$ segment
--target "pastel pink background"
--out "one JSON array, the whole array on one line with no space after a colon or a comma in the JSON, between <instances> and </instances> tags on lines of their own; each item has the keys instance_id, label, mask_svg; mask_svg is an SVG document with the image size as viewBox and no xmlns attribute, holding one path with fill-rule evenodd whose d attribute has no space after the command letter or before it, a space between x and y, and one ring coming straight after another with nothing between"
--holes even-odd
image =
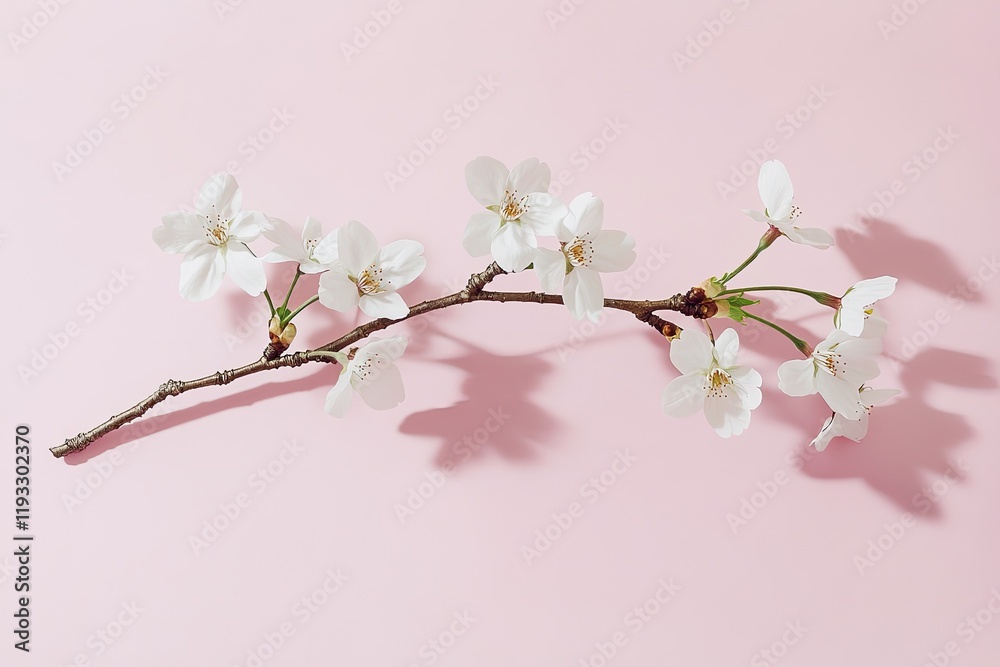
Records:
<instances>
[{"instance_id":1,"label":"pastel pink background","mask_svg":"<svg viewBox=\"0 0 1000 667\"><path fill-rule=\"evenodd\" d=\"M1000 581L995 387L997 89L996 2L904 3L915 15L885 37L878 24L893 16L893 2L586 2L552 28L559 2L410 2L349 62L340 46L388 3L242 2L220 16L217 2L69 3L15 51L8 35L1 47L0 251L5 299L4 438L25 422L33 432L33 651L29 657L3 646L4 665L254 665L253 652L268 665L602 665L600 646L624 636L608 665L762 665L906 665L993 665L1000 654ZM299 224L312 214L330 229L356 217L386 241L407 236L426 244L429 268L405 296L411 302L443 294L485 264L460 248L462 227L477 205L464 188L463 165L482 153L510 163L535 155L571 177L565 196L591 190L606 200L606 226L630 231L639 242L638 298L662 298L739 264L764 230L739 212L758 203L754 177L723 199L716 185L763 145L790 168L804 221L834 231L841 244L825 253L780 242L744 275L749 283L792 283L839 293L859 278L895 274L900 288L882 310L891 322L880 384L904 390L892 405L877 410L865 443L838 442L800 467L793 462L825 418L820 398L790 400L776 391L776 365L796 353L785 341L755 326L742 331L745 358L765 375L765 401L742 438L720 441L701 417L671 421L659 409L660 391L675 374L662 339L620 312L592 330L554 306L476 304L444 312L428 326L401 326L415 337L401 365L409 397L399 409L379 414L358 403L342 422L321 411L334 368L279 370L170 400L161 416L61 462L45 450L141 399L167 378L187 379L252 361L265 344L257 303L228 283L213 301L188 304L177 295L178 257L160 253L149 236L163 213L188 204L207 175L236 165L246 205ZM394 508L456 456L453 444L483 428L492 408L510 414L503 427L402 524ZM775 317L814 342L826 334L829 312L799 299L773 303ZM324 343L355 322L315 308L301 318L298 348ZM447 140L393 192L383 176L439 126ZM52 168L105 117L114 130L62 181ZM521 551L575 500L584 513L530 564ZM196 552L189 541L243 493L251 502L209 546ZM71 322L80 330L37 375L24 380L18 370ZM594 503L581 487L610 467L620 451L636 460ZM776 476L785 482L735 533L726 518ZM475 92L481 76L500 83L457 128L444 114ZM39 9L37 1L5 2L0 27L17 34ZM119 98L142 83L148 66L166 74L126 116ZM0 557L0 609L9 627L14 605L9 557ZM124 269L129 283L93 316L84 305ZM269 126L275 108L293 116L260 152L243 143ZM624 126L594 161L579 148L598 139L609 121ZM13 452L0 465L0 506L11 507ZM143 610L109 646L95 632L117 633L123 603ZM680 71L673 57L701 34L703 53ZM275 653L261 646L285 624L294 631ZM349 580L334 594L317 592L338 568ZM881 541L886 553L861 573L856 562ZM654 602L661 580L681 586L669 603ZM533 275L497 280L506 289L533 289ZM860 217L899 179L894 203ZM274 463L289 440L303 449L288 465ZM257 471L270 463L282 473L262 488ZM459 637L450 635L455 615L475 618ZM632 610L655 597L638 633ZM655 250L669 254L668 265L647 272ZM908 161L927 150L934 162L924 171ZM248 319L259 324L249 339L233 339ZM615 276L605 280L609 296L625 296ZM304 619L300 599L325 600ZM968 298L955 296L979 272ZM287 265L269 273L282 284Z\"/></svg>"}]
</instances>

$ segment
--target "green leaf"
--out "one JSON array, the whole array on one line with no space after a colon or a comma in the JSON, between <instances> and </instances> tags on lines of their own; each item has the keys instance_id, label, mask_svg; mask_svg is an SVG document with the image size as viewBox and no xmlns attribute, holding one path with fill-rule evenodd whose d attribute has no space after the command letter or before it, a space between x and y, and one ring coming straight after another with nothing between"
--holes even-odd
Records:
<instances>
[{"instance_id":1,"label":"green leaf","mask_svg":"<svg viewBox=\"0 0 1000 667\"><path fill-rule=\"evenodd\" d=\"M760 301L747 299L740 294L724 300L729 304L728 317L736 322L743 323L747 316L744 310L745 307L760 303Z\"/></svg>"}]
</instances>

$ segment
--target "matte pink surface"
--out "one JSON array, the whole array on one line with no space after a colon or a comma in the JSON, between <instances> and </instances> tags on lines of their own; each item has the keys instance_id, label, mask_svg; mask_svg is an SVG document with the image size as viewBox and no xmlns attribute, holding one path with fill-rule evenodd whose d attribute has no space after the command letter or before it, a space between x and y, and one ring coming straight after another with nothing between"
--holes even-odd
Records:
<instances>
[{"instance_id":1,"label":"matte pink surface","mask_svg":"<svg viewBox=\"0 0 1000 667\"><path fill-rule=\"evenodd\" d=\"M1 12L1 255L5 300L4 438L12 442L15 423L30 423L33 436L33 639L30 657L4 645L3 665L622 665L994 665L1000 660L1000 554L995 359L998 236L996 224L997 4L985 2L526 2L199 2L59 3L8 1ZM558 306L473 304L398 328L414 337L401 365L409 397L399 409L379 414L358 402L342 422L321 412L334 368L280 370L170 400L150 418L62 462L45 450L136 402L168 378L187 379L250 362L265 345L261 305L227 282L215 300L188 304L177 295L178 257L161 253L150 238L163 213L188 205L208 174L236 172L247 206L301 224L311 214L329 229L359 218L384 241L412 237L427 246L428 270L404 295L410 303L450 291L486 263L463 252L460 236L477 203L466 191L462 167L478 154L513 162L535 155L563 174L565 197L592 190L606 202L606 227L629 230L639 242L636 268L604 280L609 297L663 298L738 265L764 230L739 211L757 204L755 159L781 159L790 170L804 222L835 232L839 246L823 252L781 241L743 275L748 283L790 283L839 293L860 278L895 274L900 287L882 310L891 323L880 385L900 387L902 396L874 413L870 437L860 445L840 440L812 459L805 448L826 416L821 398L788 399L776 388L776 365L796 355L788 342L759 326L741 330L745 358L765 375L764 401L742 438L719 440L701 417L673 421L659 412L660 391L675 375L665 342L624 313L610 312L600 326L580 325ZM814 342L826 335L830 313L806 300L772 301L775 317ZM301 317L297 350L329 341L356 321L315 307ZM12 625L14 558L0 555L0 610ZM392 188L385 177L422 146L434 151ZM12 507L13 447L0 466L0 505ZM506 289L534 289L534 275L498 279ZM273 284L288 280L284 264L268 270Z\"/></svg>"}]
</instances>

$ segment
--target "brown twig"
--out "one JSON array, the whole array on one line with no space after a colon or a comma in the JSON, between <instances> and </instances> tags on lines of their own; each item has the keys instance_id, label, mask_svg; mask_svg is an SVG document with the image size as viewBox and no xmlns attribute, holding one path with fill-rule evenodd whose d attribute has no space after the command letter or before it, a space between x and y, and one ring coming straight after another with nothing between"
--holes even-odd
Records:
<instances>
[{"instance_id":1,"label":"brown twig","mask_svg":"<svg viewBox=\"0 0 1000 667\"><path fill-rule=\"evenodd\" d=\"M472 275L464 289L449 295L415 304L407 316L398 320L380 318L359 326L341 337L314 350L283 354L284 348L272 341L258 361L233 369L220 371L198 379L187 381L168 380L149 396L134 406L112 417L93 429L68 439L62 444L50 449L54 456L63 457L71 453L81 451L99 438L140 417L154 406L172 396L208 386L221 386L243 377L263 371L286 367L296 367L313 362L337 363L329 352L342 350L374 333L397 323L434 311L449 307L479 301L563 304L562 296L530 292L509 292L485 291L485 286L505 271L494 263L483 271ZM605 299L604 307L629 312L670 339L676 338L682 328L659 317L657 311L669 310L700 319L713 316L718 308L697 287L684 294L678 294L668 299L656 301L638 301L618 299Z\"/></svg>"}]
</instances>

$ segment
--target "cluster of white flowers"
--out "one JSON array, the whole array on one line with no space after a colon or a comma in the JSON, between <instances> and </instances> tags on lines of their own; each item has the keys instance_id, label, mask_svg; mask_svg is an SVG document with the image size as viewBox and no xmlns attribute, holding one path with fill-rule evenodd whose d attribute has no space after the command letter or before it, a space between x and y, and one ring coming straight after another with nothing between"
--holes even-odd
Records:
<instances>
[{"instance_id":1,"label":"cluster of white flowers","mask_svg":"<svg viewBox=\"0 0 1000 667\"><path fill-rule=\"evenodd\" d=\"M166 252L184 254L180 275L180 295L197 302L215 295L227 273L247 293L256 297L267 289L263 262L294 262L301 274L320 274L317 298L324 306L343 313L358 308L371 317L397 320L406 317L410 310L397 291L415 280L427 265L420 242L402 239L380 247L373 233L357 220L324 235L319 221L308 217L300 235L285 221L242 209L242 195L235 179L230 174L217 174L206 182L196 199L194 212L175 212L163 216L163 225L153 230L154 241ZM373 337L365 347L343 355L341 376L326 400L326 411L342 417L350 401L349 388L358 393L367 404L379 410L393 407L403 400L404 390L398 370L392 363L405 350L405 339L397 337L381 341ZM276 245L262 257L258 257L248 245L262 236ZM280 334L291 313L283 306L276 316L281 324L271 328Z\"/></svg>"},{"instance_id":2,"label":"cluster of white flowers","mask_svg":"<svg viewBox=\"0 0 1000 667\"><path fill-rule=\"evenodd\" d=\"M227 275L252 297L264 293L272 310L271 336L286 348L296 332L290 319L314 301L340 313L360 310L371 318L403 319L411 312L398 290L414 281L427 265L420 242L400 239L381 247L372 232L357 220L324 235L321 224L310 216L300 232L282 220L242 209L242 194L233 176L219 173L208 181L197 196L193 212L167 213L152 237L165 252L181 254L180 295L198 302L214 295ZM897 279L888 276L860 281L839 297L798 288L770 287L731 289L726 285L778 237L822 249L832 246L835 240L825 231L796 225L801 210L792 203L794 191L785 166L773 160L760 169L759 189L765 210L743 212L768 226L756 252L735 271L702 283L706 298L718 304L718 315L741 323L746 316L761 321L789 337L807 358L784 362L778 370L778 389L793 397L819 393L833 411L812 443L820 451L837 435L858 441L866 435L870 409L899 392L867 385L876 378L886 322L874 313L874 303L893 294ZM559 294L574 317L598 320L605 302L601 273L626 271L636 260L634 239L623 231L603 230L604 202L587 191L565 204L549 193L550 168L532 157L509 169L495 158L479 157L465 167L468 190L485 209L471 216L462 243L471 256L489 256L507 273L535 269L542 293ZM715 337L706 319L706 333L691 328L671 337L670 359L681 375L669 383L662 394L662 411L677 418L703 411L711 427L723 438L743 433L762 398L762 374L738 363L739 336L733 327ZM381 339L369 337L367 343L330 353L342 366L338 381L327 397L325 408L330 415L344 416L355 392L373 409L392 409L404 399L404 387L396 364L407 345L404 336ZM814 347L745 309L756 303L743 295L764 288L801 292L834 309L834 330ZM276 308L268 291L263 262L293 262L298 270L283 304ZM319 274L317 292L294 312L286 306L301 274ZM261 236L275 245L262 257L249 248ZM539 238L552 237L553 247L539 247Z\"/></svg>"},{"instance_id":3,"label":"cluster of white flowers","mask_svg":"<svg viewBox=\"0 0 1000 667\"><path fill-rule=\"evenodd\" d=\"M896 389L875 390L866 384L880 375L877 359L882 350L882 339L886 331L886 321L874 313L874 303L893 294L897 280L892 276L859 281L840 298L826 296L821 302L835 307L834 328L815 348L806 347L807 358L787 361L778 368L778 388L789 396L805 396L819 393L832 411L812 445L821 452L835 436L843 436L858 442L866 435L871 408L899 393ZM662 393L662 408L666 414L677 417L687 416L703 410L710 425L723 437L741 434L749 425L751 411L761 404L761 376L756 370L735 364L739 345L737 332L731 328L724 331L714 343L700 331L685 330L671 345L670 359L682 375L671 382ZM757 220L769 223L769 228L797 243L824 249L833 245L832 237L825 230L802 228L792 224L801 211L792 204L793 188L786 169L779 161L762 164L759 181L760 195L765 205L765 212L743 211Z\"/></svg>"},{"instance_id":4,"label":"cluster of white flowers","mask_svg":"<svg viewBox=\"0 0 1000 667\"><path fill-rule=\"evenodd\" d=\"M576 318L598 319L604 303L604 290L599 273L616 272L628 269L635 262L634 240L624 232L603 230L603 201L588 192L577 196L568 207L548 192L551 176L549 166L533 158L522 161L511 170L494 158L480 157L466 165L466 179L469 192L487 209L470 217L463 239L464 248L474 257L490 255L505 272L517 272L531 266L538 272L543 293L562 293L565 304ZM556 237L559 250L538 247L538 236Z\"/></svg>"}]
</instances>

